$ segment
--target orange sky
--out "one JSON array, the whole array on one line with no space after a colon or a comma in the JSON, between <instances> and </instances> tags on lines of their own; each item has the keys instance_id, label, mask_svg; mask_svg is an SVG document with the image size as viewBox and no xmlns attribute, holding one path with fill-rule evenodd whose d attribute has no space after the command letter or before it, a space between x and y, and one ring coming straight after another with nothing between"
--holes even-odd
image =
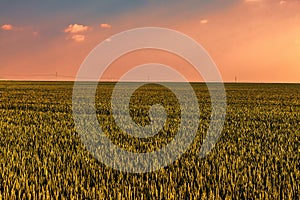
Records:
<instances>
[{"instance_id":1,"label":"orange sky","mask_svg":"<svg viewBox=\"0 0 300 200\"><path fill-rule=\"evenodd\" d=\"M149 3L127 11L111 15L104 20L100 17L95 19L88 17L83 20L65 20L64 14L58 15L56 21L46 20L32 25L14 21L0 21L0 51L1 55L0 78L7 79L36 79L55 80L54 74L58 71L59 79L72 80L84 59L93 48L100 42L112 35L131 28L150 26L159 26L177 30L195 39L206 49L218 66L225 82L233 81L236 75L239 81L248 82L300 82L300 1L296 0L283 1L271 0L241 0L228 3L228 5L207 10L194 8L189 12L188 7L194 7L183 2L174 5L162 6L156 6ZM106 77L115 77L120 75L121 68L117 66L123 62L128 66L153 61L159 62L159 60L180 69L178 59L171 56L157 56L157 54L144 52L144 56L127 55L121 59L106 73ZM186 72L193 82L191 66L185 65Z\"/></svg>"}]
</instances>

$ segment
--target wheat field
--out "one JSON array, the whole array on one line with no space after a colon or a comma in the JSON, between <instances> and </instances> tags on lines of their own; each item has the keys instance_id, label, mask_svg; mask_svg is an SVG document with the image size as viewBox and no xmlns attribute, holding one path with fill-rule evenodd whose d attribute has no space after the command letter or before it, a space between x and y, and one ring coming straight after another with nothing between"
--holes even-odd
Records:
<instances>
[{"instance_id":1,"label":"wheat field","mask_svg":"<svg viewBox=\"0 0 300 200\"><path fill-rule=\"evenodd\" d=\"M296 199L300 198L300 84L253 84L231 83L225 84L227 99L227 111L224 129L215 147L204 159L197 156L210 121L210 98L206 85L202 83L192 83L197 96L201 113L197 136L188 150L177 160L170 165L154 172L135 174L115 170L96 160L83 145L74 125L72 114L72 82L42 82L0 81L0 199L139 199ZM120 130L114 122L111 110L110 99L115 83L100 83L98 87L96 98L97 113L99 124L113 143L128 151L137 152L150 152L161 148L172 140L180 124L180 109L175 96L167 89L159 85L147 84L134 93L130 102L130 113L135 122L144 125L149 123L148 109L152 104L160 102L166 109L168 114L165 128L152 138L144 139L135 138Z\"/></svg>"}]
</instances>

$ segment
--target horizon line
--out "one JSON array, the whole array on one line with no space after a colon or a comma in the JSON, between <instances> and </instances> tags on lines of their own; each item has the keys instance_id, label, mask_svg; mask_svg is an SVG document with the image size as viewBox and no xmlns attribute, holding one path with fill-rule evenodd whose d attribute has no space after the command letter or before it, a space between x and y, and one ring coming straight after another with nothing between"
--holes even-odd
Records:
<instances>
[{"instance_id":1,"label":"horizon line","mask_svg":"<svg viewBox=\"0 0 300 200\"><path fill-rule=\"evenodd\" d=\"M127 83L200 83L204 84L209 83L216 83L221 84L219 83L232 84L300 84L300 82L287 82L281 81L275 82L271 82L265 81L267 82L262 81L258 82L254 81L237 81L239 82L231 81L226 81L222 82L210 81L204 82L206 81L174 81L170 80L166 81L160 80L152 81L148 80L144 81L136 80L130 81L132 80L123 80L120 82ZM68 83L75 82L83 82L87 83L90 82L109 83L116 83L120 81L108 80L102 80L98 81L88 80L82 80L78 81L72 80L42 80L16 79L0 79L0 82L70 82Z\"/></svg>"}]
</instances>

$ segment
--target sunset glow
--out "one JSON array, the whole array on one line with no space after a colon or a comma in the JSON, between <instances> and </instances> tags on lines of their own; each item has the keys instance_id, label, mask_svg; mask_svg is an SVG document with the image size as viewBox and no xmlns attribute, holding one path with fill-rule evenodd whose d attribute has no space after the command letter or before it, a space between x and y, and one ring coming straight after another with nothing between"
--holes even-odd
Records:
<instances>
[{"instance_id":1,"label":"sunset glow","mask_svg":"<svg viewBox=\"0 0 300 200\"><path fill-rule=\"evenodd\" d=\"M104 40L109 41L110 36L132 28L154 26L169 28L179 31L194 39L206 49L218 66L225 82L233 82L236 76L240 82L300 82L300 0L232 0L224 1L214 0L209 2L192 0L184 1L142 1L138 2L126 1L90 1L84 2L70 1L66 4L56 0L45 3L31 0L25 2L21 1L17 4L5 1L0 2L0 52L1 56L0 79L53 80L73 80L83 60L94 47ZM127 58L122 58L126 66L139 64L153 60L157 62L166 63L189 74L193 73L192 65L188 67L174 58L165 59L155 53L142 53L129 54ZM116 61L110 70L106 73L106 77L118 77L123 71L120 61ZM190 76L191 81L198 80ZM147 55L147 59L142 58Z\"/></svg>"}]
</instances>

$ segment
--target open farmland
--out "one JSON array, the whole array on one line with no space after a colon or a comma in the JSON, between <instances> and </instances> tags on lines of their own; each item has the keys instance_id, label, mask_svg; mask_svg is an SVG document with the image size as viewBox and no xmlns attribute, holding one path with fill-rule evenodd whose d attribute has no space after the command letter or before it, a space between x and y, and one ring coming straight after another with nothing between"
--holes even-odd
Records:
<instances>
[{"instance_id":1,"label":"open farmland","mask_svg":"<svg viewBox=\"0 0 300 200\"><path fill-rule=\"evenodd\" d=\"M135 174L117 171L99 162L85 149L75 128L72 115L72 82L24 82L2 81L0 85L0 198L25 199L31 198L36 199L299 199L300 193L300 85L294 84L225 84L227 97L227 113L223 131L217 144L207 157L202 159L198 157L203 137L208 129L211 114L209 93L205 84L192 84L197 95L201 114L197 136L187 152L179 159L169 166L151 173ZM147 114L150 105L160 102L166 108L168 116L165 128L152 138L146 139L135 138L121 131L114 123L111 110L110 98L114 83L101 83L98 88L96 99L97 115L100 124L110 140L124 149L134 152L148 152L156 150L170 142L176 133L180 120L180 108L174 95L167 89L157 85L146 85L134 93L130 102L130 113L137 124L146 125L150 120Z\"/></svg>"}]
</instances>

